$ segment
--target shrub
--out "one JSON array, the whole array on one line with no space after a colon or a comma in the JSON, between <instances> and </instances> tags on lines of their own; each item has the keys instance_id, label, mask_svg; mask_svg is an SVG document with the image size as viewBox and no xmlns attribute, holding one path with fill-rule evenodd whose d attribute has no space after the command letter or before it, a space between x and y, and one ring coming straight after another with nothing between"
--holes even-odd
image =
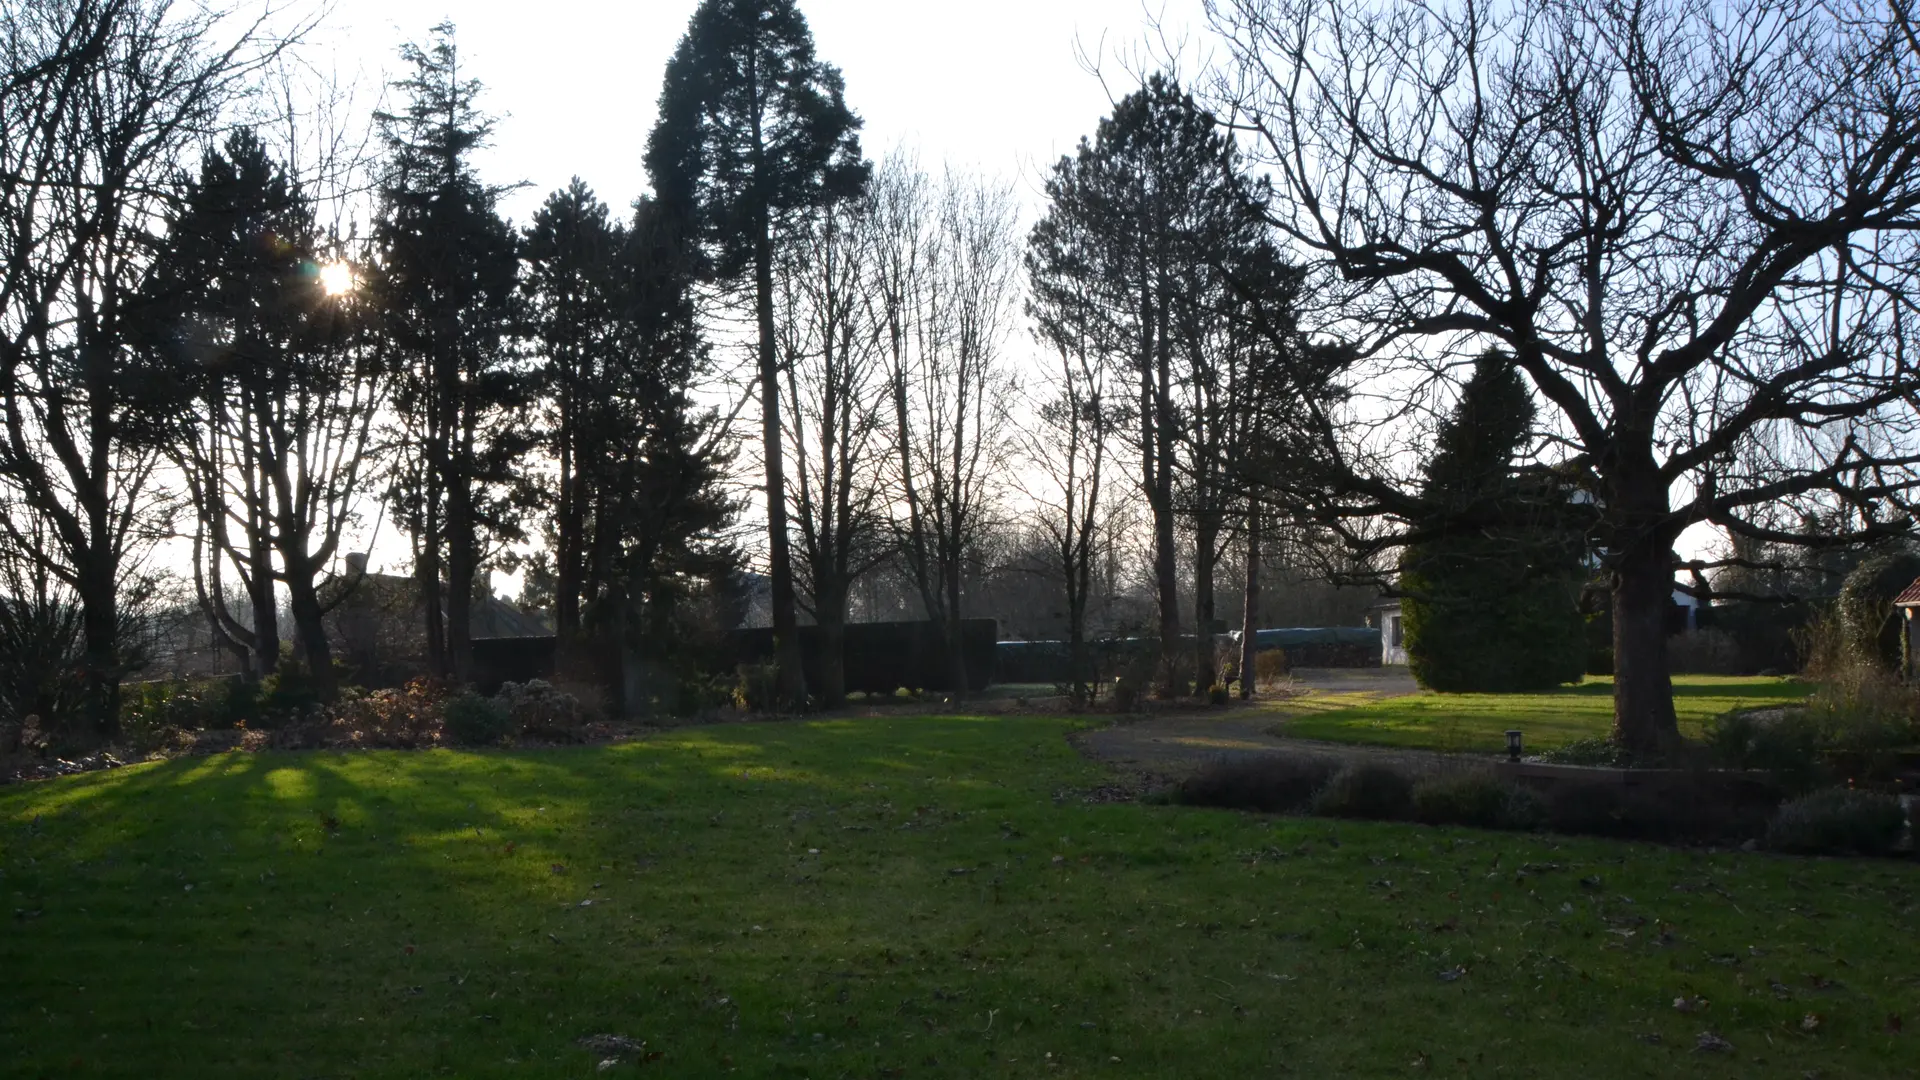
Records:
<instances>
[{"instance_id":1,"label":"shrub","mask_svg":"<svg viewBox=\"0 0 1920 1080\"><path fill-rule=\"evenodd\" d=\"M1905 550L1888 550L1863 560L1845 579L1835 604L1835 612L1849 659L1887 669L1898 667L1902 618L1891 603L1897 595L1920 575L1920 554Z\"/></svg>"},{"instance_id":2,"label":"shrub","mask_svg":"<svg viewBox=\"0 0 1920 1080\"><path fill-rule=\"evenodd\" d=\"M1316 815L1384 820L1396 820L1408 817L1412 807L1412 782L1395 768L1377 764L1347 765L1334 774L1314 796L1313 809Z\"/></svg>"},{"instance_id":3,"label":"shrub","mask_svg":"<svg viewBox=\"0 0 1920 1080\"><path fill-rule=\"evenodd\" d=\"M472 691L466 691L447 701L443 709L446 733L455 741L464 745L489 745L501 743L511 737L515 729L515 722L507 706L499 700L487 698Z\"/></svg>"},{"instance_id":4,"label":"shrub","mask_svg":"<svg viewBox=\"0 0 1920 1080\"><path fill-rule=\"evenodd\" d=\"M1289 659L1284 649L1264 649L1256 653L1254 666L1256 686L1263 688L1270 688L1275 686L1290 673Z\"/></svg>"},{"instance_id":5,"label":"shrub","mask_svg":"<svg viewBox=\"0 0 1920 1080\"><path fill-rule=\"evenodd\" d=\"M1717 843L1755 838L1764 831L1766 819L1779 802L1779 791L1769 784L1700 774L1685 774L1650 780L1634 786L1600 782L1558 784L1545 792L1545 821L1556 832L1667 842Z\"/></svg>"},{"instance_id":6,"label":"shrub","mask_svg":"<svg viewBox=\"0 0 1920 1080\"><path fill-rule=\"evenodd\" d=\"M210 679L167 679L124 685L120 709L121 730L137 748L152 749L167 742L174 732L232 728L251 719L255 708L255 687L238 677Z\"/></svg>"},{"instance_id":7,"label":"shrub","mask_svg":"<svg viewBox=\"0 0 1920 1080\"><path fill-rule=\"evenodd\" d=\"M535 679L524 683L507 682L501 686L497 698L507 709L521 734L541 739L572 740L590 718L589 712L574 695L557 689L545 680Z\"/></svg>"},{"instance_id":8,"label":"shrub","mask_svg":"<svg viewBox=\"0 0 1920 1080\"><path fill-rule=\"evenodd\" d=\"M1710 752L1720 761L1733 768L1765 770L1773 773L1797 791L1813 785L1820 771L1820 752L1823 739L1819 725L1806 709L1774 708L1734 711L1708 723L1704 737Z\"/></svg>"},{"instance_id":9,"label":"shrub","mask_svg":"<svg viewBox=\"0 0 1920 1080\"><path fill-rule=\"evenodd\" d=\"M733 702L736 708L746 711L765 712L775 708L778 691L778 665L773 663L741 664L737 669L738 680L733 693Z\"/></svg>"},{"instance_id":10,"label":"shrub","mask_svg":"<svg viewBox=\"0 0 1920 1080\"><path fill-rule=\"evenodd\" d=\"M1731 634L1719 629L1707 628L1671 637L1668 644L1671 669L1675 674L1707 674L1728 675L1737 674L1742 670L1743 659L1740 647Z\"/></svg>"},{"instance_id":11,"label":"shrub","mask_svg":"<svg viewBox=\"0 0 1920 1080\"><path fill-rule=\"evenodd\" d=\"M368 692L355 687L344 688L337 701L327 708L326 715L333 736L350 745L407 749L432 745L440 741L444 728L444 710L449 696L445 685L435 679L414 679L399 689L382 689Z\"/></svg>"},{"instance_id":12,"label":"shrub","mask_svg":"<svg viewBox=\"0 0 1920 1080\"><path fill-rule=\"evenodd\" d=\"M1228 686L1223 683L1215 683L1208 688L1208 700L1211 705L1218 706L1225 706L1230 701L1230 692Z\"/></svg>"},{"instance_id":13,"label":"shrub","mask_svg":"<svg viewBox=\"0 0 1920 1080\"><path fill-rule=\"evenodd\" d=\"M1309 808L1316 793L1338 768L1334 758L1260 755L1229 758L1212 763L1182 781L1173 793L1174 801L1187 805L1283 813L1299 812Z\"/></svg>"},{"instance_id":14,"label":"shrub","mask_svg":"<svg viewBox=\"0 0 1920 1080\"><path fill-rule=\"evenodd\" d=\"M1596 767L1621 767L1629 764L1630 756L1624 747L1605 736L1593 736L1570 742L1542 753L1539 758L1547 763Z\"/></svg>"},{"instance_id":15,"label":"shrub","mask_svg":"<svg viewBox=\"0 0 1920 1080\"><path fill-rule=\"evenodd\" d=\"M695 673L684 673L677 684L674 715L683 717L703 715L734 704L737 681L730 681L723 675L710 675Z\"/></svg>"},{"instance_id":16,"label":"shrub","mask_svg":"<svg viewBox=\"0 0 1920 1080\"><path fill-rule=\"evenodd\" d=\"M1770 770L1797 790L1806 790L1830 778L1829 762L1844 758L1852 776L1878 776L1895 768L1892 751L1920 743L1920 693L1868 664L1854 663L1832 668L1805 707L1749 710L1727 714L1711 723L1706 732L1708 746L1718 759L1736 768Z\"/></svg>"},{"instance_id":17,"label":"shrub","mask_svg":"<svg viewBox=\"0 0 1920 1080\"><path fill-rule=\"evenodd\" d=\"M1831 853L1885 854L1894 848L1907 821L1899 799L1885 794L1841 788L1828 788L1782 804L1767 826L1766 845L1778 851L1808 854Z\"/></svg>"},{"instance_id":18,"label":"shrub","mask_svg":"<svg viewBox=\"0 0 1920 1080\"><path fill-rule=\"evenodd\" d=\"M1545 815L1540 799L1530 791L1505 782L1489 772L1465 772L1424 778L1414 785L1411 795L1415 820L1434 825L1450 824L1490 829L1530 829L1541 823Z\"/></svg>"},{"instance_id":19,"label":"shrub","mask_svg":"<svg viewBox=\"0 0 1920 1080\"><path fill-rule=\"evenodd\" d=\"M259 697L263 710L304 715L318 708L322 703L320 692L314 680L304 669L289 663L283 663L274 673L261 680L258 687Z\"/></svg>"}]
</instances>

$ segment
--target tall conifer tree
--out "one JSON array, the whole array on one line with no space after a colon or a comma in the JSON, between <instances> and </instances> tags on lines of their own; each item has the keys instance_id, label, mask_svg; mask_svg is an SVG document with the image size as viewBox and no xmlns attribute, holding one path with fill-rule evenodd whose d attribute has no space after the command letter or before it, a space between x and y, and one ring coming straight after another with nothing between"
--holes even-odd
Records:
<instances>
[{"instance_id":1,"label":"tall conifer tree","mask_svg":"<svg viewBox=\"0 0 1920 1080\"><path fill-rule=\"evenodd\" d=\"M1479 357L1455 410L1438 430L1423 495L1433 510L1417 528L1432 538L1406 548L1401 562L1408 655L1413 673L1423 686L1438 690L1491 692L1537 690L1580 679L1584 671L1585 631L1578 604L1584 580L1579 532L1569 530L1571 492L1554 473L1517 471L1515 461L1531 438L1536 409L1526 382L1507 355L1491 350Z\"/></svg>"},{"instance_id":2,"label":"tall conifer tree","mask_svg":"<svg viewBox=\"0 0 1920 1080\"><path fill-rule=\"evenodd\" d=\"M856 139L860 121L845 104L841 72L817 59L808 25L792 0L702 0L667 67L657 123L648 140L645 159L657 197L667 212L682 219L708 259L706 270L716 279L749 287L755 313L773 623L782 697L793 704L805 699L787 518L774 297L775 246L790 215L858 194L869 172Z\"/></svg>"},{"instance_id":3,"label":"tall conifer tree","mask_svg":"<svg viewBox=\"0 0 1920 1080\"><path fill-rule=\"evenodd\" d=\"M516 237L495 210L501 189L480 182L470 157L488 138L492 121L475 107L481 84L463 76L452 24L442 23L425 49L409 44L401 53L414 72L395 85L407 98L401 112L376 114L386 152L373 231L378 256L370 284L384 311L384 336L402 370L396 399L413 455L396 474L394 500L415 542L416 568L425 613L429 662L436 670L462 680L471 676L470 625L473 593L486 535L510 532L504 488L527 441L504 420L523 388L504 347L516 313Z\"/></svg>"}]
</instances>

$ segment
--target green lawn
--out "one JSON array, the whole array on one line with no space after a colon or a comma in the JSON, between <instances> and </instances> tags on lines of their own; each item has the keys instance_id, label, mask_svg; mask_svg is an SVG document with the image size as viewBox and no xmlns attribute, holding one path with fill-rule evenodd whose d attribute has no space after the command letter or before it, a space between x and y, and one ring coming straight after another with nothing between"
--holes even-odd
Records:
<instances>
[{"instance_id":1,"label":"green lawn","mask_svg":"<svg viewBox=\"0 0 1920 1080\"><path fill-rule=\"evenodd\" d=\"M1070 752L1063 720L887 718L696 728L616 747L516 753L227 754L0 790L0 1075L28 1077L594 1077L1207 1077L1372 1075L1910 1076L1920 1055L1919 892L1912 863L1820 861L1392 825L1349 824L1087 799L1109 777ZM606 1032L645 1041L647 1056L602 1071L575 1039ZM1733 1053L1693 1053L1703 1030L1730 1041Z\"/></svg>"},{"instance_id":2,"label":"green lawn","mask_svg":"<svg viewBox=\"0 0 1920 1080\"><path fill-rule=\"evenodd\" d=\"M1282 720L1273 729L1275 734L1313 739L1465 752L1502 752L1507 729L1521 729L1528 751L1558 747L1581 738L1607 736L1612 726L1612 678L1590 676L1584 683L1538 694L1445 694L1429 692L1379 699L1361 695L1334 695L1313 710ZM1812 691L1809 685L1789 678L1685 675L1674 677L1675 706L1682 734L1698 738L1705 722L1732 709L1800 700Z\"/></svg>"}]
</instances>

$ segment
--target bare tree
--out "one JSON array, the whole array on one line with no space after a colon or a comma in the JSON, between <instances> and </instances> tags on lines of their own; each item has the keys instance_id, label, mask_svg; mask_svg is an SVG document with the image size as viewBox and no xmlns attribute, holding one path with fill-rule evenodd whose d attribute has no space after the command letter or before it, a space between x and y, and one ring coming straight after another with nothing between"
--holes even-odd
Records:
<instances>
[{"instance_id":1,"label":"bare tree","mask_svg":"<svg viewBox=\"0 0 1920 1080\"><path fill-rule=\"evenodd\" d=\"M820 629L822 640L821 683L815 694L824 705L838 704L845 696L844 639L853 581L884 559L890 550L879 460L888 420L874 305L871 301L871 215L864 200L819 207L788 243L777 268L778 347L788 389L782 405L791 480L787 498L800 543L795 568L801 603Z\"/></svg>"},{"instance_id":2,"label":"bare tree","mask_svg":"<svg viewBox=\"0 0 1920 1080\"><path fill-rule=\"evenodd\" d=\"M949 660L950 682L957 694L969 689L961 649L962 590L968 555L988 523L1006 447L999 431L1011 386L1001 356L1014 311L1019 257L1015 211L1009 189L950 172L938 188L907 159L897 156L876 171L872 196L878 247L876 293L892 408L896 529L903 559L929 619L939 626Z\"/></svg>"},{"instance_id":3,"label":"bare tree","mask_svg":"<svg viewBox=\"0 0 1920 1080\"><path fill-rule=\"evenodd\" d=\"M1230 51L1212 92L1252 137L1281 192L1270 215L1291 241L1319 258L1336 324L1389 377L1422 360L1437 366L1494 344L1507 350L1555 412L1559 454L1593 496L1615 618L1615 737L1636 750L1660 750L1678 740L1663 629L1678 534L1699 521L1759 539L1791 539L1764 522L1782 503L1852 506L1860 526L1835 542L1906 527L1905 497L1914 484L1911 402L1920 382L1908 352L1920 211L1920 65L1901 0L1879 10L1806 0L1721 4L1702 0L1324 5L1303 0L1208 0L1209 18ZM1314 500L1329 517L1419 516L1407 488L1328 435L1329 478Z\"/></svg>"},{"instance_id":4,"label":"bare tree","mask_svg":"<svg viewBox=\"0 0 1920 1080\"><path fill-rule=\"evenodd\" d=\"M270 11L249 22L226 9L158 0L8 0L0 10L0 253L0 395L6 412L0 471L23 513L45 525L46 546L35 555L77 594L83 612L88 698L95 736L110 737L117 727L118 684L126 669L117 599L129 555L148 538L156 461L150 398L131 344L141 329L132 299L148 264L174 170L184 164L183 153L217 129L224 111L291 39L264 31ZM9 542L25 548L32 533L13 516L5 521Z\"/></svg>"},{"instance_id":5,"label":"bare tree","mask_svg":"<svg viewBox=\"0 0 1920 1080\"><path fill-rule=\"evenodd\" d=\"M1044 384L1049 396L1037 404L1030 428L1021 435L1024 479L1019 483L1034 505L1035 524L1045 540L1046 572L1061 583L1066 609L1070 701L1081 707L1092 701L1094 672L1088 639L1089 609L1097 585L1096 571L1111 542L1107 455L1112 442L1115 411L1109 396L1109 370L1098 355L1068 339L1057 343L1059 363L1053 377ZM1043 335L1051 337L1072 332L1063 327L1052 327L1042 318Z\"/></svg>"}]
</instances>

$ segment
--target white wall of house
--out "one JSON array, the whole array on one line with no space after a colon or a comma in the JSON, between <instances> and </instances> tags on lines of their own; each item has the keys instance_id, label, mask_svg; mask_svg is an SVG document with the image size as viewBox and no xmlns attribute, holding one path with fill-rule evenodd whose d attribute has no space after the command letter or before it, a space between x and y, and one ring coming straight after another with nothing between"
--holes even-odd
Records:
<instances>
[{"instance_id":1,"label":"white wall of house","mask_svg":"<svg viewBox=\"0 0 1920 1080\"><path fill-rule=\"evenodd\" d=\"M1381 632L1381 664L1406 666L1408 662L1405 646L1405 635L1402 609L1398 603L1375 608L1375 621Z\"/></svg>"}]
</instances>

